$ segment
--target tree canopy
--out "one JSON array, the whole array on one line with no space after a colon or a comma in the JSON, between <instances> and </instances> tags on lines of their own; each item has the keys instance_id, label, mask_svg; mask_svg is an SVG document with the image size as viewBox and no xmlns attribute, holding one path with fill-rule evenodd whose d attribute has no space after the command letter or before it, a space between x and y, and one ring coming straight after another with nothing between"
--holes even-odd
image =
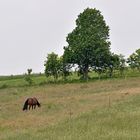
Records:
<instances>
[{"instance_id":1,"label":"tree canopy","mask_svg":"<svg viewBox=\"0 0 140 140\"><path fill-rule=\"evenodd\" d=\"M129 65L132 69L137 68L140 72L140 49L136 50L133 54L131 54L127 60L127 61Z\"/></svg>"},{"instance_id":2,"label":"tree canopy","mask_svg":"<svg viewBox=\"0 0 140 140\"><path fill-rule=\"evenodd\" d=\"M45 62L44 67L45 65L45 72L46 76L54 76L55 79L59 78L58 77L58 75L61 69L61 61L57 54L56 55L53 51L52 53L48 54L47 59Z\"/></svg>"},{"instance_id":3,"label":"tree canopy","mask_svg":"<svg viewBox=\"0 0 140 140\"><path fill-rule=\"evenodd\" d=\"M106 67L109 60L110 52L110 43L108 39L109 39L109 26L107 26L105 21L99 10L87 8L88 9L85 9L83 13L80 13L80 14L76 20L76 28L70 33L68 35L66 41L67 39L68 46L64 47L64 56L66 60L68 63L77 64L82 73L84 79L87 79L88 77L88 72L90 67L95 68L102 68Z\"/></svg>"}]
</instances>

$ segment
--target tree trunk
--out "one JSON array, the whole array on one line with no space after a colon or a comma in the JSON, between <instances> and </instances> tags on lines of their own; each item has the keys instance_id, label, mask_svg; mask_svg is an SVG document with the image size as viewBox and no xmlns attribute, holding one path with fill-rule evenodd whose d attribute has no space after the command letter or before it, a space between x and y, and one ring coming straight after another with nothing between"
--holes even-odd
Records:
<instances>
[{"instance_id":1,"label":"tree trunk","mask_svg":"<svg viewBox=\"0 0 140 140\"><path fill-rule=\"evenodd\" d=\"M113 68L110 68L109 77L112 78L113 74Z\"/></svg>"},{"instance_id":2,"label":"tree trunk","mask_svg":"<svg viewBox=\"0 0 140 140\"><path fill-rule=\"evenodd\" d=\"M101 78L101 73L99 71L98 76L99 81Z\"/></svg>"},{"instance_id":3,"label":"tree trunk","mask_svg":"<svg viewBox=\"0 0 140 140\"><path fill-rule=\"evenodd\" d=\"M83 79L86 81L88 81L88 67L87 65L84 69L83 74Z\"/></svg>"}]
</instances>

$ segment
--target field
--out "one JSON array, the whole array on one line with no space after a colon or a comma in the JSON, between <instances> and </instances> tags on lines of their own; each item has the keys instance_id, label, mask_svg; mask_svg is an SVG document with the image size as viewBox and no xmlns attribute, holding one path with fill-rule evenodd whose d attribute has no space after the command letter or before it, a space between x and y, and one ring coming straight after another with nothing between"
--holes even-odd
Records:
<instances>
[{"instance_id":1,"label":"field","mask_svg":"<svg viewBox=\"0 0 140 140\"><path fill-rule=\"evenodd\" d=\"M140 77L129 77L131 78L119 79L115 79L97 80L85 83L75 83L47 84L28 86L16 86L20 79L12 80L3 80L0 84L13 85L6 87L0 89L0 140L139 140L140 138ZM41 104L41 108L36 108L35 110L25 111L21 111L25 100L29 97L37 97Z\"/></svg>"}]
</instances>

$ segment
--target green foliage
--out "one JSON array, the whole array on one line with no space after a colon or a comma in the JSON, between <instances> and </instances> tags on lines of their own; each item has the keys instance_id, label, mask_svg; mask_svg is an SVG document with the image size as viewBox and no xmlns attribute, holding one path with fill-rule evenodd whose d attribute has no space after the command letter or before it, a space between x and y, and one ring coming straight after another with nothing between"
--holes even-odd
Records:
<instances>
[{"instance_id":1,"label":"green foliage","mask_svg":"<svg viewBox=\"0 0 140 140\"><path fill-rule=\"evenodd\" d=\"M27 85L32 85L33 83L33 82L32 78L28 75L26 75L25 77L25 81L29 84Z\"/></svg>"},{"instance_id":2,"label":"green foliage","mask_svg":"<svg viewBox=\"0 0 140 140\"><path fill-rule=\"evenodd\" d=\"M140 72L140 49L139 49L134 52L136 53L131 54L127 60L128 63L131 68L133 69L137 68Z\"/></svg>"},{"instance_id":3,"label":"green foliage","mask_svg":"<svg viewBox=\"0 0 140 140\"><path fill-rule=\"evenodd\" d=\"M120 76L124 76L125 75L124 72L126 68L126 61L123 55L121 54L119 55L112 53L110 57L109 64L108 62L108 67L109 77L112 77L115 71L118 71Z\"/></svg>"},{"instance_id":4,"label":"green foliage","mask_svg":"<svg viewBox=\"0 0 140 140\"><path fill-rule=\"evenodd\" d=\"M123 55L121 53L119 56L119 63L120 61L119 67L120 75L123 76L124 74L124 72L126 68L126 61Z\"/></svg>"},{"instance_id":5,"label":"green foliage","mask_svg":"<svg viewBox=\"0 0 140 140\"><path fill-rule=\"evenodd\" d=\"M89 68L101 68L106 67L106 63L108 62L108 58L110 55L110 42L108 41L109 35L109 28L106 24L104 19L100 11L95 9L90 9L88 8L84 10L84 12L79 15L76 21L76 27L72 32L68 34L67 38L68 46L64 47L64 56L67 63L73 64L77 64L83 77L86 80L88 78L88 74Z\"/></svg>"},{"instance_id":6,"label":"green foliage","mask_svg":"<svg viewBox=\"0 0 140 140\"><path fill-rule=\"evenodd\" d=\"M1 89L7 88L8 86L8 85L4 83L4 84L1 85L0 88Z\"/></svg>"},{"instance_id":7,"label":"green foliage","mask_svg":"<svg viewBox=\"0 0 140 140\"><path fill-rule=\"evenodd\" d=\"M28 75L30 75L32 71L32 69L27 69L28 73Z\"/></svg>"},{"instance_id":8,"label":"green foliage","mask_svg":"<svg viewBox=\"0 0 140 140\"><path fill-rule=\"evenodd\" d=\"M66 79L66 78L70 73L71 65L66 62L65 59L64 57L63 59L63 56L60 57L56 54L52 52L51 54L48 54L47 59L45 62L45 73L47 77L50 76L52 76L56 79L58 79L59 76L63 76L64 79Z\"/></svg>"},{"instance_id":9,"label":"green foliage","mask_svg":"<svg viewBox=\"0 0 140 140\"><path fill-rule=\"evenodd\" d=\"M67 79L65 78L71 74L71 71L70 71L72 67L72 65L68 63L67 62L64 56L62 56L61 58L60 56L61 66L61 73L65 81Z\"/></svg>"},{"instance_id":10,"label":"green foliage","mask_svg":"<svg viewBox=\"0 0 140 140\"><path fill-rule=\"evenodd\" d=\"M33 79L32 81L31 75L32 69L27 69L28 74L25 75L25 81L29 84L27 85L32 85L33 83Z\"/></svg>"},{"instance_id":11,"label":"green foliage","mask_svg":"<svg viewBox=\"0 0 140 140\"><path fill-rule=\"evenodd\" d=\"M54 76L55 79L57 79L59 75L59 74L61 71L62 63L61 58L57 57L59 56L53 52L49 54L48 53L47 60L46 60L44 65L45 67L45 73L47 77L50 76Z\"/></svg>"},{"instance_id":12,"label":"green foliage","mask_svg":"<svg viewBox=\"0 0 140 140\"><path fill-rule=\"evenodd\" d=\"M39 86L47 85L45 84L48 83L44 80L45 81L41 81L39 84Z\"/></svg>"},{"instance_id":13,"label":"green foliage","mask_svg":"<svg viewBox=\"0 0 140 140\"><path fill-rule=\"evenodd\" d=\"M131 68L131 69L135 69L136 67L136 62L135 64L136 59L135 61L136 57L136 54L134 52L132 55L131 54L127 60L127 62Z\"/></svg>"}]
</instances>

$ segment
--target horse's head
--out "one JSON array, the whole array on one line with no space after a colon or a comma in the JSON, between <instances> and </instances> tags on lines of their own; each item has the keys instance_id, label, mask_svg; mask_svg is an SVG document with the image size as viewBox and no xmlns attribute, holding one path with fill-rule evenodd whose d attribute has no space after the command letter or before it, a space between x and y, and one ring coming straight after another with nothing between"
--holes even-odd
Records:
<instances>
[{"instance_id":1,"label":"horse's head","mask_svg":"<svg viewBox=\"0 0 140 140\"><path fill-rule=\"evenodd\" d=\"M24 107L23 107L22 111L23 110L24 111L28 109Z\"/></svg>"},{"instance_id":2,"label":"horse's head","mask_svg":"<svg viewBox=\"0 0 140 140\"><path fill-rule=\"evenodd\" d=\"M39 102L37 103L38 107L41 107L41 104Z\"/></svg>"}]
</instances>

